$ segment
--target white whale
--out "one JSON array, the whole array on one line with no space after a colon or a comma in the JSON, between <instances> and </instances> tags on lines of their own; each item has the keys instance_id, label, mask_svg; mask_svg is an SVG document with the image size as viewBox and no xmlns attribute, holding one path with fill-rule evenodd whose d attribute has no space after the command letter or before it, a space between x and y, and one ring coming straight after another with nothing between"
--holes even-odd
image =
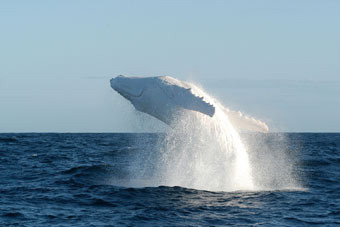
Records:
<instances>
[{"instance_id":1,"label":"white whale","mask_svg":"<svg viewBox=\"0 0 340 227\"><path fill-rule=\"evenodd\" d=\"M199 112L208 116L213 117L216 110L215 101L206 95L203 91L193 84L187 83L168 76L150 77L129 77L120 75L110 81L112 88L125 98L131 102L135 109L150 115L160 120L169 125L174 121L179 114L189 110ZM259 131L264 132L268 131L268 126L264 123L251 117L245 116L241 112L235 111L222 107L229 119L236 128L243 131Z\"/></svg>"}]
</instances>

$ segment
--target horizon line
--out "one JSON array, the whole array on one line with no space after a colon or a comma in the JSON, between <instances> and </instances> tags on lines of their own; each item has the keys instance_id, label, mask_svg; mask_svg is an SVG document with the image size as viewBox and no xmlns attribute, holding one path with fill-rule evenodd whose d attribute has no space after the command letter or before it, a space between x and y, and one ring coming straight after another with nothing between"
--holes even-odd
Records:
<instances>
[{"instance_id":1,"label":"horizon line","mask_svg":"<svg viewBox=\"0 0 340 227\"><path fill-rule=\"evenodd\" d=\"M143 134L147 133L152 134L162 133L166 133L167 132L158 131L160 132L155 131L151 132L145 131L136 132L124 131L120 132L106 131L90 131L86 132L80 131L18 131L16 132L0 132L0 134ZM250 132L239 132L240 134L251 133L271 134L276 133L306 133L315 134L319 133L338 134L340 133L340 131L280 131L260 132L252 132L248 131Z\"/></svg>"}]
</instances>

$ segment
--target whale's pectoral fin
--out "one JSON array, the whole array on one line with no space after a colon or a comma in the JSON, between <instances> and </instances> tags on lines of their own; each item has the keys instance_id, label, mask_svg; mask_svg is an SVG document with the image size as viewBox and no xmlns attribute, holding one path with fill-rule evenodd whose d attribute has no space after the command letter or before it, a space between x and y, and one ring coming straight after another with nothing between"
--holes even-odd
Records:
<instances>
[{"instance_id":1,"label":"whale's pectoral fin","mask_svg":"<svg viewBox=\"0 0 340 227\"><path fill-rule=\"evenodd\" d=\"M168 97L171 98L174 103L183 108L186 109L200 112L207 115L211 117L214 115L215 111L215 107L209 103L205 101L203 97L196 96L192 91L191 88L186 88L179 86L175 85L171 85L171 89L163 89L163 90Z\"/></svg>"}]
</instances>

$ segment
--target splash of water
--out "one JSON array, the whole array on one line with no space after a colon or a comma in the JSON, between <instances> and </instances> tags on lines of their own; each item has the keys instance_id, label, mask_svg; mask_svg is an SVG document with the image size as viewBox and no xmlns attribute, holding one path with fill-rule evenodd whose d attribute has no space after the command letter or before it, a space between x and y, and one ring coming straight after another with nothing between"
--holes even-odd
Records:
<instances>
[{"instance_id":1,"label":"splash of water","mask_svg":"<svg viewBox=\"0 0 340 227\"><path fill-rule=\"evenodd\" d=\"M253 190L254 186L251 167L246 149L238 133L230 122L227 115L223 111L220 104L209 97L209 101L215 106L216 110L214 117L210 117L193 111L183 111L171 126L172 128L167 132L166 137L161 146L161 156L158 167L159 176L160 183L164 185L189 187L190 188L218 191L247 190ZM209 96L205 93L204 98Z\"/></svg>"}]
</instances>

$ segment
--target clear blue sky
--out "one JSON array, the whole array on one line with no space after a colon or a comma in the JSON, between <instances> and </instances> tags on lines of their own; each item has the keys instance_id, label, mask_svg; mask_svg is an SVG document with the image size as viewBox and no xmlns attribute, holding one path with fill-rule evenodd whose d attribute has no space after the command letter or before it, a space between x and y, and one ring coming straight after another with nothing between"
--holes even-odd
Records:
<instances>
[{"instance_id":1,"label":"clear blue sky","mask_svg":"<svg viewBox=\"0 0 340 227\"><path fill-rule=\"evenodd\" d=\"M169 75L181 79L195 81L222 101L227 106L244 111L268 122L273 129L283 131L340 131L340 0L242 1L201 1L197 0L165 1L97 1L35 0L29 1L5 0L0 2L0 132L36 132L41 131L72 132L116 132L136 130L139 120L144 117L135 114L131 105L109 87L109 79L117 74L146 76Z\"/></svg>"}]
</instances>

